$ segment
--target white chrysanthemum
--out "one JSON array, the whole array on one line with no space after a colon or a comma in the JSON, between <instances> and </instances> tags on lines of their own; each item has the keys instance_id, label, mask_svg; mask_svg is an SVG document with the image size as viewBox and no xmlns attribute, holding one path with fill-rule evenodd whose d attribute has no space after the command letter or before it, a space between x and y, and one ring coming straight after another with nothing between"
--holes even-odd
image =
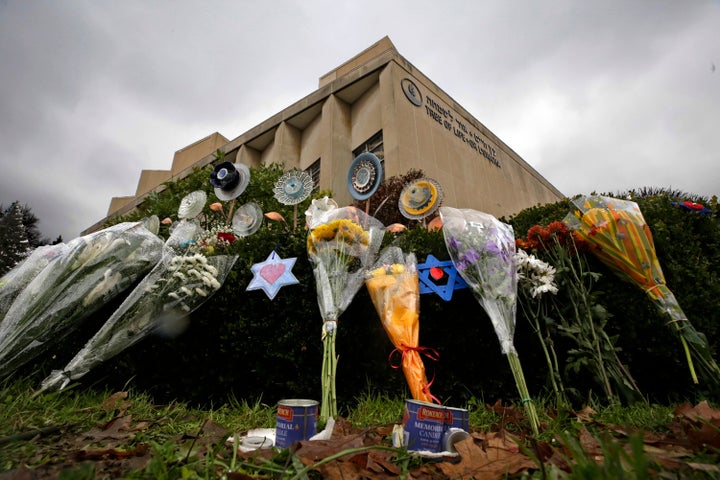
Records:
<instances>
[{"instance_id":1,"label":"white chrysanthemum","mask_svg":"<svg viewBox=\"0 0 720 480\"><path fill-rule=\"evenodd\" d=\"M206 297L208 294L208 292L203 289L199 287L196 287L195 290L196 293L203 297Z\"/></svg>"},{"instance_id":2,"label":"white chrysanthemum","mask_svg":"<svg viewBox=\"0 0 720 480\"><path fill-rule=\"evenodd\" d=\"M556 294L558 289L554 282L554 276L557 270L547 263L530 254L519 248L515 255L515 258L518 270L518 281L522 286L528 290L533 298L539 297L544 293L549 293Z\"/></svg>"},{"instance_id":3,"label":"white chrysanthemum","mask_svg":"<svg viewBox=\"0 0 720 480\"><path fill-rule=\"evenodd\" d=\"M168 294L169 297L173 299L178 300L180 299L180 297L176 292L172 292Z\"/></svg>"}]
</instances>

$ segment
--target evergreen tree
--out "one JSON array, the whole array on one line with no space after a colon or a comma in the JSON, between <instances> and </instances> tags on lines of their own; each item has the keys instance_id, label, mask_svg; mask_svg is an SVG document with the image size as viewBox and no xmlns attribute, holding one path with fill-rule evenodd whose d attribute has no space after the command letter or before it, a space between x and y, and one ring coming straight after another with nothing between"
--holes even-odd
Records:
<instances>
[{"instance_id":1,"label":"evergreen tree","mask_svg":"<svg viewBox=\"0 0 720 480\"><path fill-rule=\"evenodd\" d=\"M23 222L24 214L23 210L18 202L14 202L11 206L4 210L0 222L0 275L4 274L10 270L18 263L27 256L31 248L29 244L28 238L25 226Z\"/></svg>"},{"instance_id":2,"label":"evergreen tree","mask_svg":"<svg viewBox=\"0 0 720 480\"><path fill-rule=\"evenodd\" d=\"M39 219L35 216L27 205L23 206L16 200L8 207L0 206L0 275L6 273L29 254L36 247L50 243L49 239L43 238L38 228ZM57 238L62 243L62 236Z\"/></svg>"}]
</instances>

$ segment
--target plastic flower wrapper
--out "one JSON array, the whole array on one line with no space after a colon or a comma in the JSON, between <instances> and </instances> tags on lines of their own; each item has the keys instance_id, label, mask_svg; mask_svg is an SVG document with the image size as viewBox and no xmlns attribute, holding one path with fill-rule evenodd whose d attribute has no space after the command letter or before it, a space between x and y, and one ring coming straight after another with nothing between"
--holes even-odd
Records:
<instances>
[{"instance_id":1,"label":"plastic flower wrapper","mask_svg":"<svg viewBox=\"0 0 720 480\"><path fill-rule=\"evenodd\" d=\"M705 335L697 332L682 310L674 295L668 287L656 254L651 232L636 202L601 196L585 196L573 200L576 210L567 215L564 220L571 229L591 246L593 254L622 277L640 287L649 297L661 312L669 318L668 324L679 338L683 346L693 382L699 383L694 363L695 359L708 380L716 384L720 379L720 369L713 358Z\"/></svg>"},{"instance_id":2,"label":"plastic flower wrapper","mask_svg":"<svg viewBox=\"0 0 720 480\"><path fill-rule=\"evenodd\" d=\"M402 354L401 365L413 398L425 402L437 401L431 394L421 354L424 352L433 359L437 358L431 349L419 346L419 284L415 254L404 255L401 249L393 246L384 250L373 267L366 275L365 283L373 303L381 319L382 324L391 341L396 348L393 353L398 351Z\"/></svg>"},{"instance_id":3,"label":"plastic flower wrapper","mask_svg":"<svg viewBox=\"0 0 720 480\"><path fill-rule=\"evenodd\" d=\"M515 255L515 239L512 227L498 220L489 214L469 209L458 209L450 207L441 207L439 211L443 224L443 231L446 247L456 269L469 286L491 321L501 346L501 352L507 356L519 392L535 434L539 432L539 422L536 410L528 391L517 351L514 346L514 334L516 322L517 292L517 269Z\"/></svg>"},{"instance_id":4,"label":"plastic flower wrapper","mask_svg":"<svg viewBox=\"0 0 720 480\"><path fill-rule=\"evenodd\" d=\"M33 279L55 259L67 252L67 245L63 243L53 245L40 246L36 248L22 261L0 278L0 323L15 299Z\"/></svg>"},{"instance_id":5,"label":"plastic flower wrapper","mask_svg":"<svg viewBox=\"0 0 720 480\"><path fill-rule=\"evenodd\" d=\"M320 418L324 421L331 417L337 417L335 382L337 359L335 352L335 339L338 317L346 309L365 280L364 274L374 261L383 238L384 230L382 223L354 207L344 207L320 212L320 221L311 221L310 225L316 225L308 232L307 243L308 256L313 270L316 286L319 309L323 320L322 339L324 348L322 372L322 395Z\"/></svg>"},{"instance_id":6,"label":"plastic flower wrapper","mask_svg":"<svg viewBox=\"0 0 720 480\"><path fill-rule=\"evenodd\" d=\"M58 343L81 325L83 321L107 302L132 285L155 266L161 256L163 241L154 233L149 231L142 222L124 222L94 233L74 239L67 244L67 252L50 263L41 271L15 299L0 326L0 377L9 377L20 367L50 347L54 343Z\"/></svg>"},{"instance_id":7,"label":"plastic flower wrapper","mask_svg":"<svg viewBox=\"0 0 720 480\"><path fill-rule=\"evenodd\" d=\"M141 281L100 329L62 370L55 370L42 382L41 391L61 390L73 380L79 379L93 368L133 345L151 333L159 330L165 333L173 333L183 327L187 316L211 297L221 286L238 257L237 255L218 255L207 257L200 253L177 254L171 249L166 249L167 253L149 274Z\"/></svg>"}]
</instances>

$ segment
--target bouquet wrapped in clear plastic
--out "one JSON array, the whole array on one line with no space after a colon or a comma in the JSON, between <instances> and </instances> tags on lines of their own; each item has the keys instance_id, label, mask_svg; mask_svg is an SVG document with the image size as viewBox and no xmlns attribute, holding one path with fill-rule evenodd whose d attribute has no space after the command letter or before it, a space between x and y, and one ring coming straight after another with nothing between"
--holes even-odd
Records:
<instances>
[{"instance_id":1,"label":"bouquet wrapped in clear plastic","mask_svg":"<svg viewBox=\"0 0 720 480\"><path fill-rule=\"evenodd\" d=\"M0 377L8 377L54 343L58 343L81 325L83 321L107 302L132 285L158 262L162 253L163 241L154 233L147 229L143 222L124 222L94 233L74 239L67 244L67 251L51 262L35 276L15 299L0 325Z\"/></svg>"},{"instance_id":2,"label":"bouquet wrapped in clear plastic","mask_svg":"<svg viewBox=\"0 0 720 480\"><path fill-rule=\"evenodd\" d=\"M365 282L372 301L380 317L383 326L395 348L394 352L399 351L401 355L401 365L413 399L427 402L436 401L435 397L431 394L421 353L428 355L433 359L437 358L434 350L419 346L419 315L420 299L416 257L412 253L405 255L399 247L391 246L382 252L372 269L367 273Z\"/></svg>"},{"instance_id":3,"label":"bouquet wrapped in clear plastic","mask_svg":"<svg viewBox=\"0 0 720 480\"><path fill-rule=\"evenodd\" d=\"M365 280L365 273L374 261L382 241L384 230L382 223L354 207L345 207L320 212L318 218L311 219L311 227L307 239L307 248L315 279L319 309L323 320L322 337L324 348L322 372L322 397L320 415L322 420L337 416L335 381L337 358L335 352L335 339L338 317L346 309Z\"/></svg>"},{"instance_id":4,"label":"bouquet wrapped in clear plastic","mask_svg":"<svg viewBox=\"0 0 720 480\"><path fill-rule=\"evenodd\" d=\"M21 293L34 278L54 260L67 252L68 247L63 243L58 243L60 244L40 246L36 248L24 259L17 265L0 278L0 324L17 296Z\"/></svg>"},{"instance_id":5,"label":"bouquet wrapped in clear plastic","mask_svg":"<svg viewBox=\"0 0 720 480\"><path fill-rule=\"evenodd\" d=\"M62 370L53 371L42 383L41 391L61 390L71 381L79 379L93 368L128 348L158 329L173 328L183 321L188 315L211 297L221 286L238 257L234 255L216 255L207 257L200 253L177 254L170 248L168 253L134 289L100 329Z\"/></svg>"},{"instance_id":6,"label":"bouquet wrapped in clear plastic","mask_svg":"<svg viewBox=\"0 0 720 480\"><path fill-rule=\"evenodd\" d=\"M501 346L501 352L507 356L519 392L534 433L539 433L539 422L536 410L528 391L517 351L514 346L514 335L516 322L517 292L518 279L515 253L516 245L512 226L501 222L490 214L469 209L458 209L450 207L441 207L439 211L443 224L443 232L447 250L458 272L470 287L474 295L486 312L492 323Z\"/></svg>"},{"instance_id":7,"label":"bouquet wrapped in clear plastic","mask_svg":"<svg viewBox=\"0 0 720 480\"><path fill-rule=\"evenodd\" d=\"M564 222L590 246L593 254L621 277L642 289L661 312L669 319L668 324L682 343L693 382L699 383L695 367L695 360L708 381L715 383L720 382L720 368L712 356L707 339L702 333L697 332L682 310L672 291L667 287L664 275L657 257L651 232L636 202L603 196L585 196L573 200L576 209L565 217Z\"/></svg>"}]
</instances>

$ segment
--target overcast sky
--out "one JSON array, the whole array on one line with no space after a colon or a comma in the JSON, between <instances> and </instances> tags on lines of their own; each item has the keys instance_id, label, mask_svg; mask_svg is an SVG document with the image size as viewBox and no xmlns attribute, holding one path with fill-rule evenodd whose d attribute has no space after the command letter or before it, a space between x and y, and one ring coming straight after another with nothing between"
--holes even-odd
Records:
<instances>
[{"instance_id":1,"label":"overcast sky","mask_svg":"<svg viewBox=\"0 0 720 480\"><path fill-rule=\"evenodd\" d=\"M387 35L402 55L568 196L595 191L613 193L641 187L670 188L708 197L720 193L720 1L660 0L547 1L475 0L458 1L222 0L205 1L121 0L0 0L0 202L5 206L16 200L28 205L39 218L42 234L52 240L61 234L66 242L105 216L112 196L134 195L141 169L170 169L174 152L216 131L231 140L318 88L318 78Z\"/></svg>"}]
</instances>

